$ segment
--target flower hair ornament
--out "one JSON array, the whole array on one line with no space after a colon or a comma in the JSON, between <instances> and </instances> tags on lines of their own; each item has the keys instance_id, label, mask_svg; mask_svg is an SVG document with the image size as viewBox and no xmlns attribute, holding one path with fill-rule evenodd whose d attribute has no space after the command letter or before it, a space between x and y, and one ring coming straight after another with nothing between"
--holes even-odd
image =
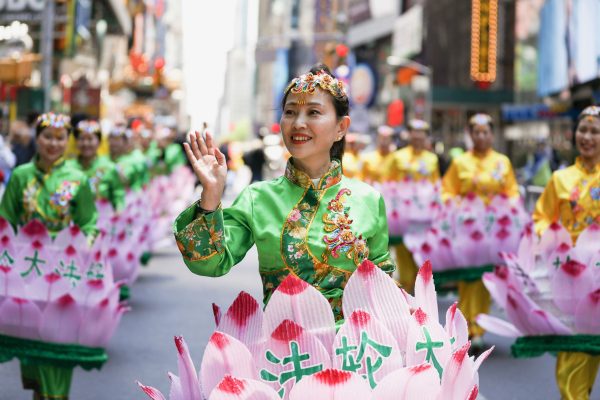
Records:
<instances>
[{"instance_id":1,"label":"flower hair ornament","mask_svg":"<svg viewBox=\"0 0 600 400\"><path fill-rule=\"evenodd\" d=\"M329 92L333 97L340 99L347 97L346 89L342 81L340 81L328 74L324 70L320 70L317 74L309 73L300 76L293 79L287 87L284 93L290 92L296 94L304 93L309 94L313 94L317 87Z\"/></svg>"},{"instance_id":2,"label":"flower hair ornament","mask_svg":"<svg viewBox=\"0 0 600 400\"><path fill-rule=\"evenodd\" d=\"M102 131L100 125L97 121L91 120L83 120L78 123L76 128L79 132L84 133L88 133L95 134Z\"/></svg>"},{"instance_id":3,"label":"flower hair ornament","mask_svg":"<svg viewBox=\"0 0 600 400\"><path fill-rule=\"evenodd\" d=\"M469 124L472 125L488 125L492 124L492 118L489 114L480 113L473 115L469 120Z\"/></svg>"},{"instance_id":4,"label":"flower hair ornament","mask_svg":"<svg viewBox=\"0 0 600 400\"><path fill-rule=\"evenodd\" d=\"M40 115L37 120L37 124L41 129L49 127L56 128L64 128L70 131L71 127L70 122L70 118L63 114L56 114L52 112L48 112Z\"/></svg>"},{"instance_id":5,"label":"flower hair ornament","mask_svg":"<svg viewBox=\"0 0 600 400\"><path fill-rule=\"evenodd\" d=\"M110 136L115 136L120 137L118 136L123 136L127 139L131 138L133 135L131 129L128 129L124 126L116 126L109 132Z\"/></svg>"},{"instance_id":6,"label":"flower hair ornament","mask_svg":"<svg viewBox=\"0 0 600 400\"><path fill-rule=\"evenodd\" d=\"M430 129L430 125L426 121L418 119L414 119L410 121L409 120L408 128L412 130L418 130L429 131Z\"/></svg>"},{"instance_id":7,"label":"flower hair ornament","mask_svg":"<svg viewBox=\"0 0 600 400\"><path fill-rule=\"evenodd\" d=\"M585 119L600 118L600 107L592 105L585 108L581 113L579 117L581 119Z\"/></svg>"}]
</instances>

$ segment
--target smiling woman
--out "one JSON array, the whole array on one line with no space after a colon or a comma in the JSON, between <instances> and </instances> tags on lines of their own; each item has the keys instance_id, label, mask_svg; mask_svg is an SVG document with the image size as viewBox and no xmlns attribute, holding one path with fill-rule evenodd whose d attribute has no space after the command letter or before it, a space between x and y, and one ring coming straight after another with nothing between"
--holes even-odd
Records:
<instances>
[{"instance_id":1,"label":"smiling woman","mask_svg":"<svg viewBox=\"0 0 600 400\"><path fill-rule=\"evenodd\" d=\"M227 168L223 154L214 146L212 136L207 132L205 138L197 132L191 132L185 145L186 153L203 188L201 199L182 213L173 224L178 246L189 269L196 274L210 276L222 276L243 259L246 253L254 244L258 247L259 271L262 278L265 305L272 293L289 273L297 276L315 287L329 300L337 320L342 320L341 299L344 287L350 275L365 260L369 259L389 274L395 269L388 252L388 230L384 203L380 194L364 183L343 176L341 162L344 140L350 123L348 99L343 84L334 77L324 65L318 65L309 72L292 80L285 91L282 105L283 111L280 123L284 142L291 155L284 175L272 181L255 183L244 190L230 208L222 209L220 203L225 183Z\"/></svg>"},{"instance_id":2,"label":"smiling woman","mask_svg":"<svg viewBox=\"0 0 600 400\"><path fill-rule=\"evenodd\" d=\"M555 172L538 201L533 215L536 231L540 234L549 228L552 223L559 222L568 230L574 243L581 232L591 225L600 225L600 107L590 106L581 113L578 118L575 133L576 145L580 155L573 166ZM557 357L556 372L557 381L562 398L569 399L588 399L594 383L600 364L600 355L593 356L585 353L559 352Z\"/></svg>"}]
</instances>

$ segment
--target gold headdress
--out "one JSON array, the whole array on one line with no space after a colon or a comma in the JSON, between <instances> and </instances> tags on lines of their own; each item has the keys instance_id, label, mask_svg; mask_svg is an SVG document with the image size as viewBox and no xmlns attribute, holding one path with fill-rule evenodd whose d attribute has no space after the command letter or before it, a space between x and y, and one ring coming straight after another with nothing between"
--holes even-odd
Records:
<instances>
[{"instance_id":1,"label":"gold headdress","mask_svg":"<svg viewBox=\"0 0 600 400\"><path fill-rule=\"evenodd\" d=\"M290 92L296 94L302 93L313 94L317 87L329 92L333 97L340 99L345 98L347 95L343 82L327 74L323 69L316 74L310 73L305 74L293 79L287 87L284 93Z\"/></svg>"}]
</instances>

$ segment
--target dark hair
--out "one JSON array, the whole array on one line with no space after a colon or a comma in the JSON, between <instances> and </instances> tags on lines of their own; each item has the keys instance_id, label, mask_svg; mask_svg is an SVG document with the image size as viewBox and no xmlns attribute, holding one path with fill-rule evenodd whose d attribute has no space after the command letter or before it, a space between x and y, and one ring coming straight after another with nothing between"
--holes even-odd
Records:
<instances>
[{"instance_id":1,"label":"dark hair","mask_svg":"<svg viewBox=\"0 0 600 400\"><path fill-rule=\"evenodd\" d=\"M331 96L338 120L345 116L349 116L349 100L347 96L339 97L334 97L332 94ZM341 162L343 157L346 140L345 135L341 140L334 142L330 150L330 158L339 160ZM322 63L316 63L308 72L316 74L322 71L335 78L335 77L328 67ZM281 104L282 109L284 108L289 92L289 88L284 94Z\"/></svg>"}]
</instances>

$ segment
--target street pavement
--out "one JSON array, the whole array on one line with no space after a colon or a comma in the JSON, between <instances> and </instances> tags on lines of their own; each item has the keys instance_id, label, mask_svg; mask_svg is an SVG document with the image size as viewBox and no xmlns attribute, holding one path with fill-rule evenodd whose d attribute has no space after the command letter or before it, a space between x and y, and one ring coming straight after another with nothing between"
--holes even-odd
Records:
<instances>
[{"instance_id":1,"label":"street pavement","mask_svg":"<svg viewBox=\"0 0 600 400\"><path fill-rule=\"evenodd\" d=\"M226 309L240 290L245 290L257 298L261 299L261 284L257 269L257 256L254 248L250 251L243 262L225 277L211 278L196 276L185 267L174 244L158 252L147 267L143 269L138 280L132 287L130 304L133 310L124 316L118 329L108 346L109 359L102 369L88 372L78 368L74 373L71 394L71 400L119 400L148 399L137 386L136 380L158 388L167 396L169 389L168 370L177 373L176 349L173 340L174 335L182 335L188 344L195 364L199 368L203 350L214 328L211 305L213 301ZM554 379L554 358L548 355L536 358L516 360L510 357L510 341L488 333L486 337L487 343L496 345L494 352L480 369L480 397L489 400L534 399L559 399ZM31 392L21 389L18 362L12 361L0 365L0 400L31 400ZM445 310L454 299L443 297L440 301L440 315L445 315ZM596 389L592 399L600 399L600 390Z\"/></svg>"}]
</instances>

